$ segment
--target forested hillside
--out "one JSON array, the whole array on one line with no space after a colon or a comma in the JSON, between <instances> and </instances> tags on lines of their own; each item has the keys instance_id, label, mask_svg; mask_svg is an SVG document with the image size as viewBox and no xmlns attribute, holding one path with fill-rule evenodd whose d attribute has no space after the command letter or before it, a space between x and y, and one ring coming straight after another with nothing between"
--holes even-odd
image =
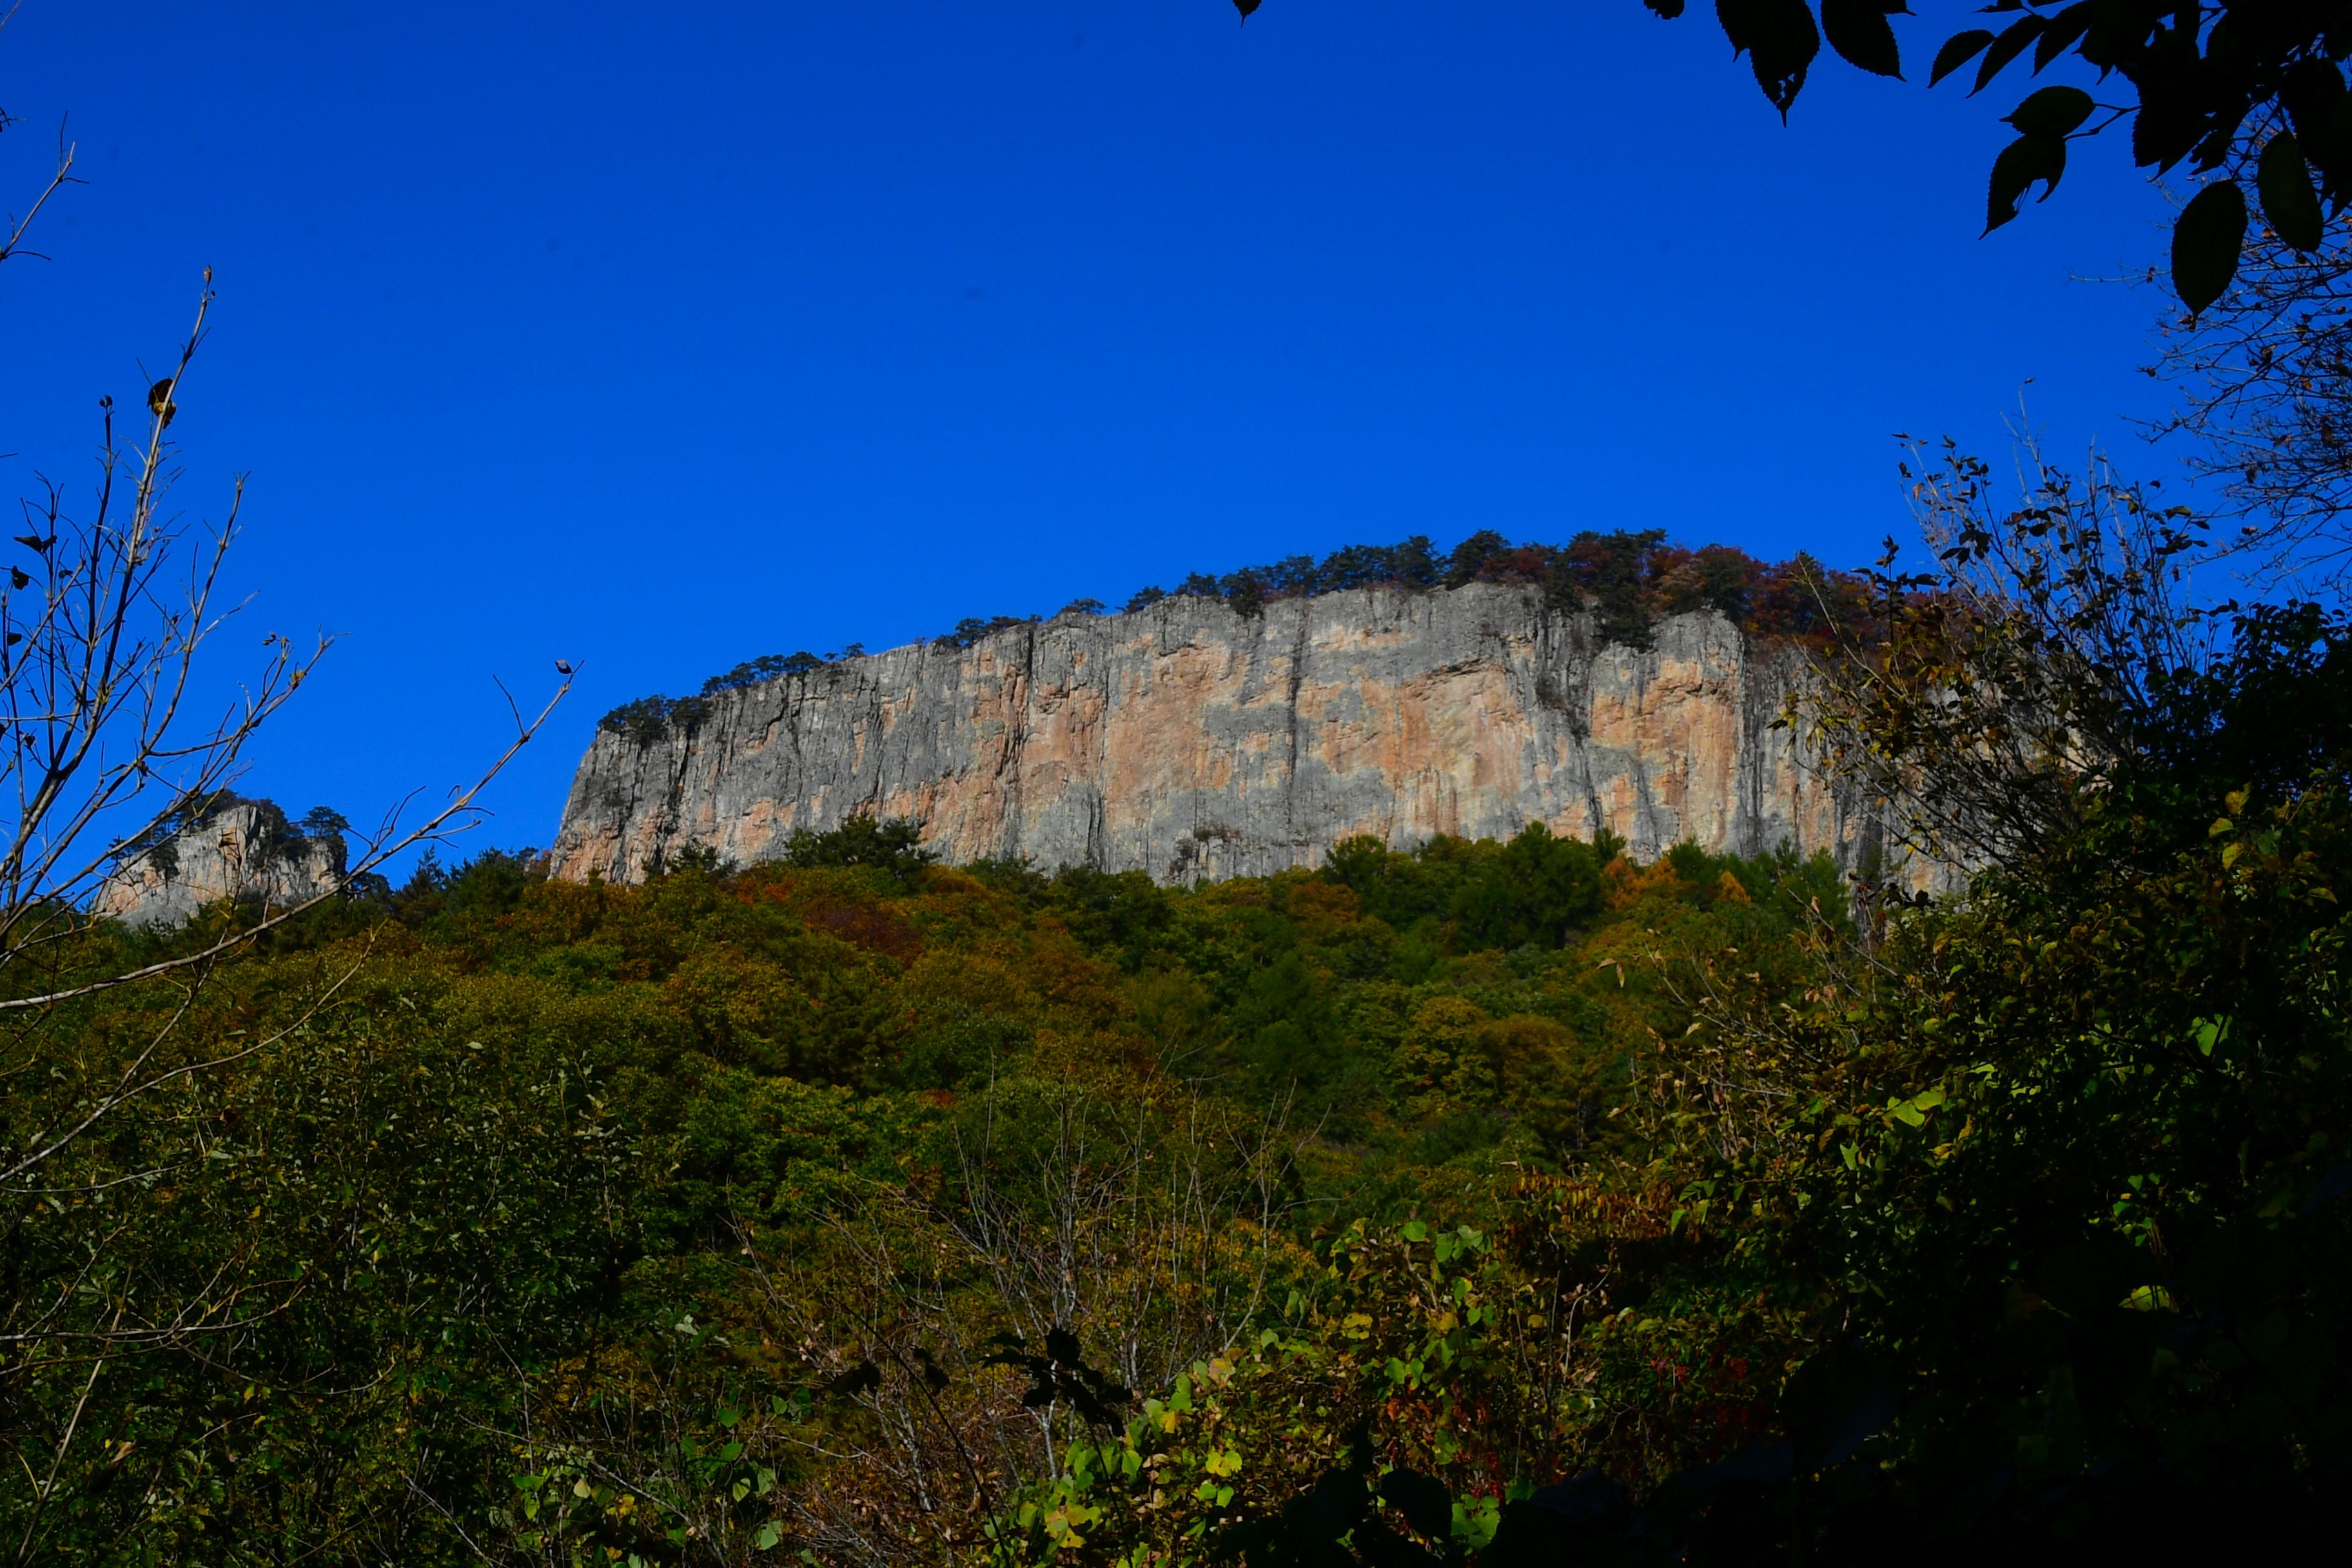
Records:
<instances>
[{"instance_id":1,"label":"forested hillside","mask_svg":"<svg viewBox=\"0 0 2352 1568\"><path fill-rule=\"evenodd\" d=\"M1663 1135L1634 1065L1688 1026L1702 967L1736 962L1794 996L1808 930L1843 925L1843 900L1825 863L1717 860L1686 850L1648 868L1533 828L1507 845L1441 841L1411 857L1350 845L1334 871L1171 893L1141 877L930 867L888 827L802 841L790 866L683 869L641 889L549 883L502 854L419 875L395 897L319 912L210 983L172 1036L173 1066L230 1058L118 1118L110 1137L47 1180L60 1201L18 1214L7 1252L25 1327L164 1321L215 1330L104 1379L44 1538L83 1555L274 1540L419 1561L481 1542L563 1559L575 1537L663 1557L676 1529L730 1554L774 1535L837 1554L969 1549L1088 1423L1062 1406L1024 1407L1028 1373L1004 1360L1066 1332L1121 1387L1164 1394L1195 1360L1227 1354L1316 1279L1318 1241L1355 1220L1491 1226L1500 1195L1549 1177L1612 1167ZM72 1072L33 1092L64 1116L184 1003L93 1003L74 1026ZM13 1381L14 1420L80 1399L86 1366L68 1350ZM120 968L127 937L97 935L78 963ZM1687 1445L1654 1434L1630 1448L1657 1465Z\"/></svg>"},{"instance_id":2,"label":"forested hillside","mask_svg":"<svg viewBox=\"0 0 2352 1568\"><path fill-rule=\"evenodd\" d=\"M540 1568L1427 1568L2324 1561L2352 1485L2352 320L2341 221L2352 201L2352 34L2339 7L1995 0L2010 24L1951 37L1927 73L2110 70L2137 108L2054 81L2017 104L1991 176L1991 228L2058 184L2069 143L2131 119L2135 158L2205 180L2178 219L2164 357L2205 516L2093 462L2069 475L2021 439L2013 489L1951 441L1902 459L1928 570L1842 573L1624 530L1541 547L1477 532L1442 561L1424 536L1180 583L1258 631L1321 593L1402 586L1424 606L1508 594L1636 648L1693 610L1725 648L1769 638L1790 679L1741 722L1869 811L1869 850L1847 859L1572 837L1516 804L1497 837L1328 843L1284 814L1316 867L1192 885L1012 859L942 864L911 819L877 819L626 862L627 885L481 845L482 792L558 711L580 661L461 786L367 830L242 796L256 741L328 651L271 632L239 684L215 672L243 481L211 522L173 497L178 416L214 300L208 270L181 346L98 406L96 486L32 485L0 599L0 1562L93 1568L489 1563ZM1879 76L1902 64L1885 6L1723 4L1725 32L1784 117L1822 46ZM635 637L718 612L639 565L644 514L596 544L541 486L579 461L543 427L488 421ZM605 715L601 746L682 737L780 677L834 679L847 654L772 656ZM501 491L448 480L463 542L372 552L362 575L472 595L521 580L478 539ZM541 350L448 334L418 338L430 380L310 379L415 405ZM1736 301L1777 300L1771 374L1834 353L1750 233ZM335 496L361 497L412 449L337 405ZM652 121L552 50L590 30L530 25L544 70L634 135ZM499 119L426 77L396 141ZM396 184L439 193L450 156L391 181L333 168L376 236ZM747 329L729 351L768 380L694 395L793 421ZM1471 697L1426 743L1468 760L1501 710ZM1748 415L1682 395L1676 463ZM905 30L873 56L931 97L988 63L924 73ZM0 253L79 174L66 135ZM728 510L662 472L657 531ZM1011 145L957 121L958 189ZM1159 416L1170 469L1202 462L1204 429ZM1280 260L1256 236L1202 231L1201 255ZM852 516L866 555L916 561L924 547ZM1052 410L1009 400L1024 441L1065 441ZM1727 335L1665 365L1716 373L1746 353ZM321 552L299 576L352 591L353 556ZM1446 328L1540 347L1538 318ZM703 821L808 822L766 800ZM330 123L320 142L361 170L366 139ZM874 423L821 357L827 407ZM629 192L612 159L590 184L602 214ZM723 559L803 564L770 536ZM462 148L467 168L515 155L514 137ZM1776 482L1734 465L1707 500ZM938 641L968 647L1003 618L965 620ZM820 566L791 592L839 595L845 576ZM1596 376L1652 424L1641 382ZM667 186L698 159L637 158ZM1937 330L1981 333L1955 294ZM620 360L562 385L629 382ZM495 253L459 226L441 251ZM1595 205L1590 232L1639 232Z\"/></svg>"},{"instance_id":3,"label":"forested hillside","mask_svg":"<svg viewBox=\"0 0 2352 1568\"><path fill-rule=\"evenodd\" d=\"M152 1086L57 1153L9 1214L6 1427L19 1456L55 1467L37 1491L8 1490L7 1531L58 1561L744 1562L1753 1562L1792 1552L2010 1553L2258 1537L2305 1528L2344 1479L2348 1055L2343 985L2352 686L2342 628L2299 609L2240 616L2231 651L2181 679L2050 687L2112 749L2095 788L2068 770L2008 778L2016 840L1965 897L1927 903L1871 889L1858 910L1827 863L1673 852L1649 865L1532 826L1510 842L1340 845L1325 870L1171 891L1141 877L929 863L910 824L860 821L751 869L689 863L641 888L557 883L498 853L287 922L201 979L55 1004L43 1051L14 1058L11 1146L30 1149L134 1077ZM2016 653L2020 622L1912 598L1869 691L1884 698L1911 652ZM51 989L205 947L237 911L163 938L95 925L44 960ZM1941 683L1906 757L1952 780L1988 743Z\"/></svg>"},{"instance_id":4,"label":"forested hillside","mask_svg":"<svg viewBox=\"0 0 2352 1568\"><path fill-rule=\"evenodd\" d=\"M384 884L390 830L357 840L338 883L290 910L215 903L179 928L127 928L54 894L0 909L0 1431L24 1479L0 1488L0 1542L25 1563L1744 1563L2263 1550L2322 1526L2352 1475L2345 1304L2352 1290L2352 1034L2343 978L2352 858L2352 626L2313 602L2184 605L2199 529L2107 473L2038 476L2021 508L1995 510L1981 463L1949 451L1918 471L1939 571L1861 578L1789 718L1820 765L1891 804L1910 847L1967 871L1967 887L1934 899L1788 853L1740 859L1679 846L1646 862L1530 825L1507 841L1339 842L1318 868L1171 890L1140 874L933 862L916 823L858 817L750 868L692 853L642 886L549 879L538 857L491 852Z\"/></svg>"}]
</instances>

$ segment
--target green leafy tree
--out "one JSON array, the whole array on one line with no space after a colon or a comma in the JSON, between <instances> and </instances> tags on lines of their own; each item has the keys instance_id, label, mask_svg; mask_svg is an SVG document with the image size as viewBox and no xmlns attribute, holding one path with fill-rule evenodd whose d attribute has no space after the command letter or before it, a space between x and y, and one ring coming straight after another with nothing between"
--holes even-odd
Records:
<instances>
[{"instance_id":1,"label":"green leafy tree","mask_svg":"<svg viewBox=\"0 0 2352 1568\"><path fill-rule=\"evenodd\" d=\"M924 868L937 861L937 852L921 846L921 824L908 818L881 819L867 814L851 816L835 828L823 832L798 828L788 837L782 858L784 864L800 867L860 867L878 869L904 886Z\"/></svg>"}]
</instances>

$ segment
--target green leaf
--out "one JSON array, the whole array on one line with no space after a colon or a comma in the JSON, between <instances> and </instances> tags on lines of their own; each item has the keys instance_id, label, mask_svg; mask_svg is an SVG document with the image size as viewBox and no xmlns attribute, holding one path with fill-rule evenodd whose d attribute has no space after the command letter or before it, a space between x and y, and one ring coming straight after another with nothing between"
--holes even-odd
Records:
<instances>
[{"instance_id":1,"label":"green leaf","mask_svg":"<svg viewBox=\"0 0 2352 1568\"><path fill-rule=\"evenodd\" d=\"M771 1520L761 1526L755 1539L755 1547L760 1550L773 1549L782 1540L782 1531L780 1522Z\"/></svg>"},{"instance_id":2,"label":"green leaf","mask_svg":"<svg viewBox=\"0 0 2352 1568\"><path fill-rule=\"evenodd\" d=\"M2177 292L2193 315L2212 303L2228 289L2237 268L2248 221L2243 193L2233 181L2225 179L2208 184L2188 205L2175 224L2171 250L2172 275Z\"/></svg>"},{"instance_id":3,"label":"green leaf","mask_svg":"<svg viewBox=\"0 0 2352 1568\"><path fill-rule=\"evenodd\" d=\"M2034 136L2021 136L1996 158L1989 184L1986 235L2017 217L2019 201L2033 182L2042 181L2044 185L2042 199L2046 200L2063 174L2065 158L2064 141Z\"/></svg>"},{"instance_id":4,"label":"green leaf","mask_svg":"<svg viewBox=\"0 0 2352 1568\"><path fill-rule=\"evenodd\" d=\"M1907 12L1907 4L1886 5L1881 0L1821 0L1821 28L1836 52L1850 63L1872 74L1901 79L1899 47L1886 16L1891 12Z\"/></svg>"},{"instance_id":5,"label":"green leaf","mask_svg":"<svg viewBox=\"0 0 2352 1568\"><path fill-rule=\"evenodd\" d=\"M2324 230L2324 216L2296 138L2291 131L2281 131L2271 138L2259 158L2257 182L2263 215L2279 237L2306 255L2319 248Z\"/></svg>"},{"instance_id":6,"label":"green leaf","mask_svg":"<svg viewBox=\"0 0 2352 1568\"><path fill-rule=\"evenodd\" d=\"M2061 140L2077 129L2091 114L2096 106L2088 93L2072 86L2052 86L2036 90L2021 102L2005 120L2022 134Z\"/></svg>"},{"instance_id":7,"label":"green leaf","mask_svg":"<svg viewBox=\"0 0 2352 1568\"><path fill-rule=\"evenodd\" d=\"M1995 36L1990 29L1975 28L1956 34L1942 46L1933 61L1929 81L1931 87L1974 58L1994 40Z\"/></svg>"}]
</instances>

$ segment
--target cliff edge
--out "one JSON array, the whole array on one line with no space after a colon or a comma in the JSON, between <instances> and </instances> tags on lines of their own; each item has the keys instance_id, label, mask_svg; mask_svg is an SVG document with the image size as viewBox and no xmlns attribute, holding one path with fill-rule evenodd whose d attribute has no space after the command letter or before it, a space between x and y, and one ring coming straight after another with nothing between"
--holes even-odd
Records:
<instances>
[{"instance_id":1,"label":"cliff edge","mask_svg":"<svg viewBox=\"0 0 2352 1568\"><path fill-rule=\"evenodd\" d=\"M1880 834L1864 803L1806 768L1790 731L1775 726L1805 668L1794 648L1747 634L1711 610L1662 618L1646 647L1601 643L1592 616L1552 606L1529 584L1474 583L1443 592L1361 589L1274 601L1247 616L1212 597L1177 595L1122 615L1066 615L1000 629L961 648L928 643L849 658L710 695L682 720L598 731L574 778L551 861L556 876L636 881L692 846L748 864L778 854L793 829L826 830L860 813L919 819L926 842L950 862L1021 855L1045 869L1076 864L1184 882L1316 865L1337 840L1366 833L1401 848L1438 835L1510 836L1533 819L1580 838L1606 826L1645 858L1685 838L1713 851L1827 850L1847 867L1876 850Z\"/></svg>"},{"instance_id":2,"label":"cliff edge","mask_svg":"<svg viewBox=\"0 0 2352 1568\"><path fill-rule=\"evenodd\" d=\"M332 889L343 877L347 847L340 831L313 836L293 826L272 802L224 796L192 813L158 843L125 857L100 884L91 899L91 912L137 926L181 924L206 906L225 898L256 901L276 910L301 903Z\"/></svg>"}]
</instances>

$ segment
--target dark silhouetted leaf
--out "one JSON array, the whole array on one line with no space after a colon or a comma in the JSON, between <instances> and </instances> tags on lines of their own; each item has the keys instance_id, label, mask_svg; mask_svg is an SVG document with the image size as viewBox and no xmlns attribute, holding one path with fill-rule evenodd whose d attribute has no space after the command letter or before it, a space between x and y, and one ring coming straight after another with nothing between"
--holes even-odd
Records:
<instances>
[{"instance_id":1,"label":"dark silhouetted leaf","mask_svg":"<svg viewBox=\"0 0 2352 1568\"><path fill-rule=\"evenodd\" d=\"M2206 118L2206 129L2196 149L2195 169L2200 173L2210 173L2227 161L2235 143L2238 131L2252 106L2242 103L2230 112Z\"/></svg>"},{"instance_id":2,"label":"dark silhouetted leaf","mask_svg":"<svg viewBox=\"0 0 2352 1568\"><path fill-rule=\"evenodd\" d=\"M2299 251L2309 253L2318 248L2324 233L2323 213L2294 133L2284 130L2272 137L2259 158L2257 186L2264 216L2278 236Z\"/></svg>"},{"instance_id":3,"label":"dark silhouetted leaf","mask_svg":"<svg viewBox=\"0 0 2352 1568\"><path fill-rule=\"evenodd\" d=\"M2352 174L2352 135L2347 135L2347 110L2352 105L2338 68L2325 59L2306 58L2289 68L2281 81L2280 96L2306 162L2333 187Z\"/></svg>"},{"instance_id":4,"label":"dark silhouetted leaf","mask_svg":"<svg viewBox=\"0 0 2352 1568\"><path fill-rule=\"evenodd\" d=\"M878 1368L869 1360L865 1360L829 1382L824 1389L827 1394L844 1396L853 1396L877 1387L881 1384L882 1377Z\"/></svg>"},{"instance_id":5,"label":"dark silhouetted leaf","mask_svg":"<svg viewBox=\"0 0 2352 1568\"><path fill-rule=\"evenodd\" d=\"M2301 1213L2307 1215L2337 1200L2352 1190L2352 1161L2339 1163L2328 1170L2299 1206Z\"/></svg>"},{"instance_id":6,"label":"dark silhouetted leaf","mask_svg":"<svg viewBox=\"0 0 2352 1568\"><path fill-rule=\"evenodd\" d=\"M2008 27L1990 45L1970 91L1970 95L1981 90L2047 26L2047 18L2035 15L2029 15Z\"/></svg>"},{"instance_id":7,"label":"dark silhouetted leaf","mask_svg":"<svg viewBox=\"0 0 2352 1568\"><path fill-rule=\"evenodd\" d=\"M1646 7L1662 18L1672 20L1680 17L1685 9L1685 0L1643 0Z\"/></svg>"},{"instance_id":8,"label":"dark silhouetted leaf","mask_svg":"<svg viewBox=\"0 0 2352 1568\"><path fill-rule=\"evenodd\" d=\"M1398 1534L1382 1521L1373 1518L1357 1526L1351 1537L1355 1558L1367 1568L1442 1568L1441 1560L1423 1547Z\"/></svg>"},{"instance_id":9,"label":"dark silhouetted leaf","mask_svg":"<svg viewBox=\"0 0 2352 1568\"><path fill-rule=\"evenodd\" d=\"M2248 218L2243 195L2235 183L2225 179L2208 184L2188 205L2176 222L2171 247L2172 275L2177 292L2192 313L2200 311L2225 292L2237 269Z\"/></svg>"},{"instance_id":10,"label":"dark silhouetted leaf","mask_svg":"<svg viewBox=\"0 0 2352 1568\"><path fill-rule=\"evenodd\" d=\"M2142 104L2133 121L2133 149L2135 162L2138 166L2168 169L2189 154L2206 132L2206 120L2192 105L2172 98L2150 98L2144 94Z\"/></svg>"},{"instance_id":11,"label":"dark silhouetted leaf","mask_svg":"<svg viewBox=\"0 0 2352 1568\"><path fill-rule=\"evenodd\" d=\"M2033 71L2037 74L2083 37L2094 19L2098 0L2078 0L2075 4L2054 15L2041 34L2034 51Z\"/></svg>"},{"instance_id":12,"label":"dark silhouetted leaf","mask_svg":"<svg viewBox=\"0 0 2352 1568\"><path fill-rule=\"evenodd\" d=\"M2016 218L2019 200L2036 180L2044 183L2043 201L2055 187L2064 169L2065 144L2063 140L2023 135L2005 148L1996 160L1990 179L1986 234Z\"/></svg>"},{"instance_id":13,"label":"dark silhouetted leaf","mask_svg":"<svg viewBox=\"0 0 2352 1568\"><path fill-rule=\"evenodd\" d=\"M1379 1489L1384 1500L1401 1512L1416 1533L1427 1539L1443 1540L1449 1536L1452 1526L1452 1498L1446 1487L1434 1479L1412 1470L1400 1468L1380 1479Z\"/></svg>"},{"instance_id":14,"label":"dark silhouetted leaf","mask_svg":"<svg viewBox=\"0 0 2352 1568\"><path fill-rule=\"evenodd\" d=\"M2041 89L2030 95L2005 120L2024 135L2061 140L2079 127L2096 107L2089 94L2074 87L2055 86Z\"/></svg>"},{"instance_id":15,"label":"dark silhouetted leaf","mask_svg":"<svg viewBox=\"0 0 2352 1568\"><path fill-rule=\"evenodd\" d=\"M1794 1446L1788 1442L1768 1443L1759 1440L1728 1458L1680 1472L1668 1479L1664 1486L1686 1491L1702 1491L1717 1487L1745 1485L1773 1486L1787 1480L1793 1472L1795 1458Z\"/></svg>"},{"instance_id":16,"label":"dark silhouetted leaf","mask_svg":"<svg viewBox=\"0 0 2352 1568\"><path fill-rule=\"evenodd\" d=\"M1811 64L1819 52L1821 37L1811 9L1802 0L1717 0L1717 17L1736 54L1747 53L1759 85L1784 118L1801 89Z\"/></svg>"},{"instance_id":17,"label":"dark silhouetted leaf","mask_svg":"<svg viewBox=\"0 0 2352 1568\"><path fill-rule=\"evenodd\" d=\"M1850 63L1870 73L1900 79L1899 47L1886 16L1891 13L1908 12L1906 4L1885 5L1882 0L1821 0L1821 29L1837 53Z\"/></svg>"},{"instance_id":18,"label":"dark silhouetted leaf","mask_svg":"<svg viewBox=\"0 0 2352 1568\"><path fill-rule=\"evenodd\" d=\"M1244 23L1259 6L1263 0L1233 0Z\"/></svg>"},{"instance_id":19,"label":"dark silhouetted leaf","mask_svg":"<svg viewBox=\"0 0 2352 1568\"><path fill-rule=\"evenodd\" d=\"M1133 1401L1132 1392L1083 1364L1082 1344L1068 1329L1057 1327L1047 1332L1045 1355L1031 1353L1024 1340L1011 1334L995 1335L991 1353L983 1359L983 1364L1002 1365L1026 1373L1032 1384L1022 1401L1025 1407L1043 1408L1063 1400L1084 1419L1100 1425L1116 1425L1118 1410Z\"/></svg>"},{"instance_id":20,"label":"dark silhouetted leaf","mask_svg":"<svg viewBox=\"0 0 2352 1568\"><path fill-rule=\"evenodd\" d=\"M1929 81L1931 87L1972 59L1994 40L1995 35L1988 29L1977 28L1956 34L1942 46L1933 61Z\"/></svg>"},{"instance_id":21,"label":"dark silhouetted leaf","mask_svg":"<svg viewBox=\"0 0 2352 1568\"><path fill-rule=\"evenodd\" d=\"M1794 1468L1802 1474L1841 1464L1864 1441L1894 1422L1897 1408L1894 1372L1881 1356L1857 1346L1840 1344L1812 1357L1790 1379L1783 1398L1782 1417L1792 1445Z\"/></svg>"},{"instance_id":22,"label":"dark silhouetted leaf","mask_svg":"<svg viewBox=\"0 0 2352 1568\"><path fill-rule=\"evenodd\" d=\"M2160 29L2152 42L2127 68L2131 79L2139 89L2140 108L2133 121L2134 161L2141 166L2167 170L2197 147L2211 127L2210 91L2194 38L2173 29Z\"/></svg>"},{"instance_id":23,"label":"dark silhouetted leaf","mask_svg":"<svg viewBox=\"0 0 2352 1568\"><path fill-rule=\"evenodd\" d=\"M1589 1470L1564 1483L1536 1491L1531 1498L1506 1503L1496 1535L1479 1559L1482 1568L1557 1568L1564 1563L1624 1561L1618 1550L1627 1531L1639 1523L1637 1515L1622 1486L1598 1470Z\"/></svg>"}]
</instances>

